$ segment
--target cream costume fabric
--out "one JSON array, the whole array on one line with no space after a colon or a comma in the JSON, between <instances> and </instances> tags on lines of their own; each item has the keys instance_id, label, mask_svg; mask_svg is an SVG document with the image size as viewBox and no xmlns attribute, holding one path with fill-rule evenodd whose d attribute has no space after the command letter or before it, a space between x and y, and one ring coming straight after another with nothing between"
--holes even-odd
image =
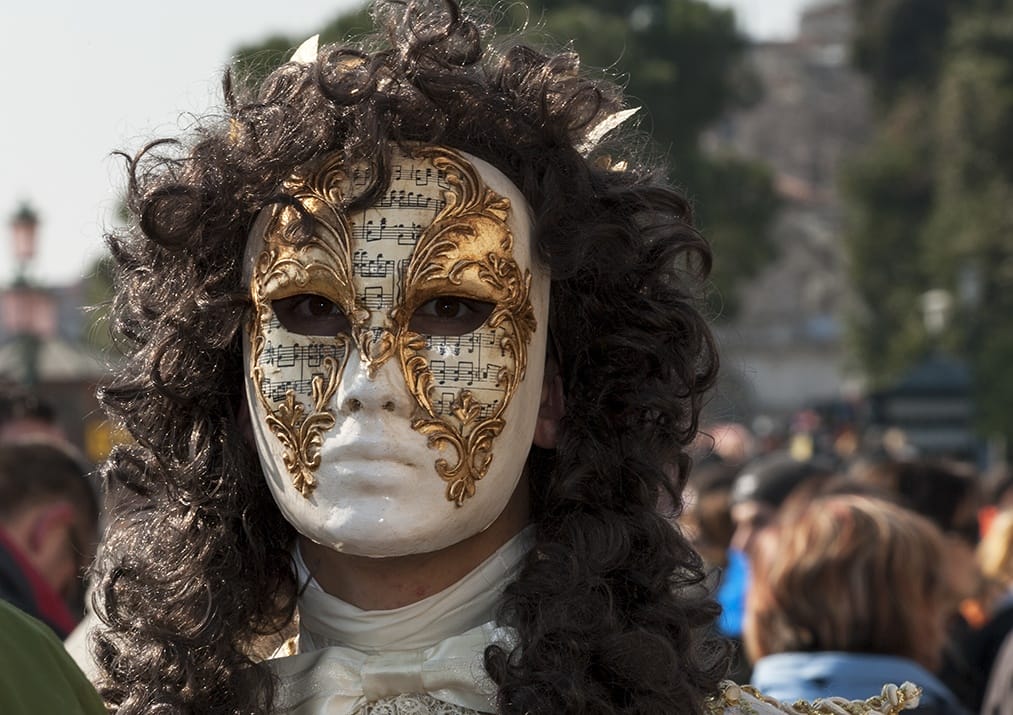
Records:
<instances>
[{"instance_id":1,"label":"cream costume fabric","mask_svg":"<svg viewBox=\"0 0 1013 715\"><path fill-rule=\"evenodd\" d=\"M490 643L499 642L510 648L511 632L495 625L493 616L504 586L515 578L522 559L532 545L531 529L519 533L462 580L438 594L402 608L383 611L363 611L324 592L297 556L300 583L308 583L299 600L300 628L297 654L268 661L282 681L278 699L279 712L295 715L343 715L355 713L494 713L495 688L483 668L483 651Z\"/></svg>"}]
</instances>

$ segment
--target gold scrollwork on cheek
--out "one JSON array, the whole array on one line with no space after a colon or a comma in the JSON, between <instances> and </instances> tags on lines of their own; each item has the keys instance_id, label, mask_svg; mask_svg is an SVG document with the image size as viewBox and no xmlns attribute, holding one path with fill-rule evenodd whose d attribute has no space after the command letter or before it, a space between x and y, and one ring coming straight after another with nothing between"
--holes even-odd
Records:
<instances>
[{"instance_id":1,"label":"gold scrollwork on cheek","mask_svg":"<svg viewBox=\"0 0 1013 715\"><path fill-rule=\"evenodd\" d=\"M264 370L260 362L266 343L265 330L272 314L270 303L262 289L270 279L279 285L287 285L292 282L299 283L305 273L300 263L281 258L277 250L268 248L258 258L251 286L254 303L254 311L249 332L252 337L252 347L250 357L250 374L255 385L258 399L265 412L265 422L284 450L283 462L292 480L292 485L307 499L316 487L315 472L320 464L320 452L324 432L334 426L335 418L328 406L335 392L348 355L350 340L345 336L337 336L343 345L341 365L332 357L325 357L322 363L324 375L314 375L311 381L311 395L312 411L307 413L305 405L298 400L293 389L288 389L281 403L276 403L264 392Z\"/></svg>"},{"instance_id":2,"label":"gold scrollwork on cheek","mask_svg":"<svg viewBox=\"0 0 1013 715\"><path fill-rule=\"evenodd\" d=\"M313 412L307 413L304 404L297 400L293 389L287 390L283 401L277 405L268 400L259 386L263 380L263 371L259 365L253 368L252 375L258 386L258 395L266 413L266 424L284 448L283 462L291 477L294 488L307 498L311 495L316 486L315 472L321 463L320 451L324 432L335 426L335 418L327 407L337 388L340 371L334 358L328 357L323 360L325 375L314 375L311 384Z\"/></svg>"},{"instance_id":3,"label":"gold scrollwork on cheek","mask_svg":"<svg viewBox=\"0 0 1013 715\"><path fill-rule=\"evenodd\" d=\"M279 404L264 392L264 371L259 362L266 345L265 331L272 315L271 297L303 290L313 290L321 286L351 313L356 314L350 259L347 221L341 212L339 184L345 176L333 157L315 169L293 175L282 187L303 207L301 212L288 205L273 210L263 237L266 246L256 259L250 288L253 308L250 330L251 342L250 373L265 413L265 422L284 450L283 461L296 489L307 499L316 487L315 471L319 468L323 434L335 425L335 417L329 407L347 360L351 342L348 336L334 336L342 350L341 365L333 356L323 359L323 374L314 375L310 383L310 411L291 388ZM306 236L299 231L307 222L313 225L312 235Z\"/></svg>"},{"instance_id":4,"label":"gold scrollwork on cheek","mask_svg":"<svg viewBox=\"0 0 1013 715\"><path fill-rule=\"evenodd\" d=\"M412 427L427 437L429 446L435 449L450 447L455 453L454 460L439 458L435 464L437 473L446 483L446 498L461 507L476 492L476 483L487 474L492 457L492 443L506 425L502 415L526 372L528 344L537 326L530 297L531 272L522 271L513 257L513 236L507 224L511 202L486 186L471 163L448 149L425 147L418 151L444 173L450 189L445 193L446 206L421 235L404 273L405 304L391 312L398 326L399 350L406 384L426 416L413 420ZM468 389L460 391L447 415L437 416L432 404L433 378L428 361L422 353L427 343L423 337L404 328L413 296L460 286L467 275L474 275L497 304L482 330L494 331L496 341L508 361L496 379L503 396L494 407L479 403Z\"/></svg>"},{"instance_id":5,"label":"gold scrollwork on cheek","mask_svg":"<svg viewBox=\"0 0 1013 715\"><path fill-rule=\"evenodd\" d=\"M447 483L446 496L459 507L476 492L476 482L486 474L492 459L492 441L503 429L505 422L498 411L494 417L481 419L482 405L475 401L470 391L463 389L452 406L452 414L460 426L455 429L441 420L417 420L412 427L429 438L429 445L438 448L444 444L453 448L457 455L457 462L452 464L446 459L438 459L435 464L438 474Z\"/></svg>"},{"instance_id":6,"label":"gold scrollwork on cheek","mask_svg":"<svg viewBox=\"0 0 1013 715\"><path fill-rule=\"evenodd\" d=\"M414 420L411 427L427 437L429 446L438 449L447 445L456 452L456 462L441 458L435 462L437 473L446 483L446 498L459 506L475 494L477 482L486 476L492 460L492 442L503 430L505 423L502 414L526 371L527 344L536 324L528 297L530 274L525 274L524 289L517 294L523 302L520 310L512 310L506 306L499 307L489 319L487 326L497 329L498 342L504 353L513 358L514 368L503 367L496 382L503 386L504 396L492 411L484 409L468 390L462 390L453 403L449 417L436 417L433 413L430 396L433 378L427 362L417 351L425 346L425 340L410 342L406 345L407 358L404 364L404 371L410 388L417 397L425 390L425 402L419 402L428 407L429 417Z\"/></svg>"},{"instance_id":7,"label":"gold scrollwork on cheek","mask_svg":"<svg viewBox=\"0 0 1013 715\"><path fill-rule=\"evenodd\" d=\"M419 334L411 332L406 332L402 334L401 351L403 373L409 390L425 413L431 416L435 416L435 410L432 402L431 395L434 388L434 378L427 358L420 353L427 347L426 338Z\"/></svg>"}]
</instances>

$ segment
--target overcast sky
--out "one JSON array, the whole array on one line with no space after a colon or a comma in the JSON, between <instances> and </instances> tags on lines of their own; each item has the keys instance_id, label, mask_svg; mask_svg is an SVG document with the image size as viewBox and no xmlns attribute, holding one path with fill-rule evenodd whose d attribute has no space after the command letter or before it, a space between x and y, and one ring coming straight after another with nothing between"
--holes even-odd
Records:
<instances>
[{"instance_id":1,"label":"overcast sky","mask_svg":"<svg viewBox=\"0 0 1013 715\"><path fill-rule=\"evenodd\" d=\"M151 137L177 134L188 123L187 114L202 114L219 105L219 79L233 49L274 34L309 36L341 11L359 4L358 0L300 0L296 2L249 0L241 3L183 0L161 3L132 0L52 0L48 2L5 2L0 10L0 26L7 28L0 46L0 201L0 282L7 284L14 271L7 223L21 201L27 200L40 213L40 244L31 275L48 284L74 282L102 251L101 234L110 223L122 181L121 163L109 155L113 149L134 150ZM812 0L710 0L718 5L736 7L742 27L752 36L764 39L791 37L795 32L798 11Z\"/></svg>"}]
</instances>

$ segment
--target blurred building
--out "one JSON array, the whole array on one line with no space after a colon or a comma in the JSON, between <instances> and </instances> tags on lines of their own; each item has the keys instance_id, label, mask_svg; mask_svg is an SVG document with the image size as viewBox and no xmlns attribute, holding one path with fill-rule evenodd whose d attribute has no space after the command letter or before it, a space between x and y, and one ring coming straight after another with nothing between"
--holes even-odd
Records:
<instances>
[{"instance_id":1,"label":"blurred building","mask_svg":"<svg viewBox=\"0 0 1013 715\"><path fill-rule=\"evenodd\" d=\"M85 314L85 287L83 282L61 287L46 286L31 278L30 266L34 257L38 217L27 205L22 205L10 223L15 270L13 276L4 276L7 282L0 290L0 423L0 431L44 429L45 423L94 458L101 457L101 437L106 431L104 416L95 397L96 388L107 372L102 361L84 338L88 323Z\"/></svg>"},{"instance_id":2,"label":"blurred building","mask_svg":"<svg viewBox=\"0 0 1013 715\"><path fill-rule=\"evenodd\" d=\"M783 417L805 405L834 402L854 389L855 378L847 372L842 334L849 295L841 239L844 228L843 206L838 187L838 174L843 162L868 139L872 129L869 92L862 77L849 66L849 50L853 26L850 2L836 0L815 5L802 15L798 36L793 41L757 43L748 52L747 60L762 82L765 91L761 101L746 110L727 116L704 137L709 151L728 152L763 161L771 167L783 208L772 229L780 255L759 275L742 289L741 310L732 322L717 326L725 375L713 409L718 417L746 422L761 414Z\"/></svg>"}]
</instances>

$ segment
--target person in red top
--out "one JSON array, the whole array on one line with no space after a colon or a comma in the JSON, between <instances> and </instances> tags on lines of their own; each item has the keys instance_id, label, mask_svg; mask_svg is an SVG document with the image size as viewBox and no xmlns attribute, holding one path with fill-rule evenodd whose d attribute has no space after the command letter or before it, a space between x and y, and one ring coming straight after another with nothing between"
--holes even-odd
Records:
<instances>
[{"instance_id":1,"label":"person in red top","mask_svg":"<svg viewBox=\"0 0 1013 715\"><path fill-rule=\"evenodd\" d=\"M88 465L68 448L49 439L0 444L0 598L50 626L61 639L69 635L79 620L83 594L82 571L90 562L96 541L99 512L95 491L87 479Z\"/></svg>"}]
</instances>

